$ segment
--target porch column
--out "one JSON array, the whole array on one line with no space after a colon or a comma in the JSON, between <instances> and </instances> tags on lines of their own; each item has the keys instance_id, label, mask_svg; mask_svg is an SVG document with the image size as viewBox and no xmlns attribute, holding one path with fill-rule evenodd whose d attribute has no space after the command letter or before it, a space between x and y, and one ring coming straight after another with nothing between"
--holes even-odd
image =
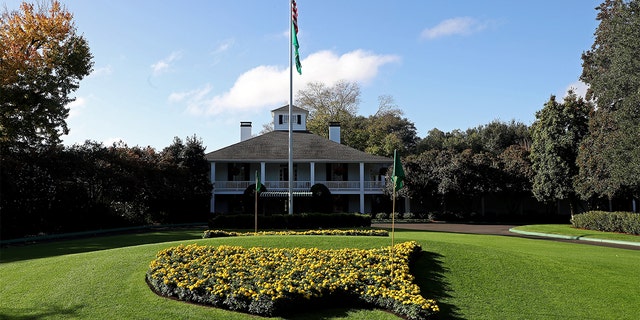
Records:
<instances>
[{"instance_id":1,"label":"porch column","mask_svg":"<svg viewBox=\"0 0 640 320\"><path fill-rule=\"evenodd\" d=\"M315 183L315 162L310 162L310 186L313 186Z\"/></svg>"},{"instance_id":2,"label":"porch column","mask_svg":"<svg viewBox=\"0 0 640 320\"><path fill-rule=\"evenodd\" d=\"M407 197L404 198L405 204L405 213L407 212L411 212L410 201L411 200Z\"/></svg>"},{"instance_id":3,"label":"porch column","mask_svg":"<svg viewBox=\"0 0 640 320\"><path fill-rule=\"evenodd\" d=\"M265 181L266 173L266 166L265 162L260 162L260 179L261 183L265 185L266 187L266 179Z\"/></svg>"},{"instance_id":4,"label":"porch column","mask_svg":"<svg viewBox=\"0 0 640 320\"><path fill-rule=\"evenodd\" d=\"M213 187L211 192L210 207L210 212L213 213L215 212L215 168L216 170L215 162L211 162L210 165L210 181Z\"/></svg>"},{"instance_id":5,"label":"porch column","mask_svg":"<svg viewBox=\"0 0 640 320\"><path fill-rule=\"evenodd\" d=\"M360 213L364 213L365 208L364 191L365 186L364 181L364 164L362 161L360 164L359 162L360 191L359 197L360 207L359 211Z\"/></svg>"}]
</instances>

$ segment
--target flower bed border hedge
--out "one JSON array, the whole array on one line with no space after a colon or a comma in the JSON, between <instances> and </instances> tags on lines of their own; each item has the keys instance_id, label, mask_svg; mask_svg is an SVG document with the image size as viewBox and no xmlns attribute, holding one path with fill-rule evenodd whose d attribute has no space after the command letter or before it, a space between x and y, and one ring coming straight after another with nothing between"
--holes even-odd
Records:
<instances>
[{"instance_id":1,"label":"flower bed border hedge","mask_svg":"<svg viewBox=\"0 0 640 320\"><path fill-rule=\"evenodd\" d=\"M320 213L302 213L291 215L286 214L262 215L258 216L258 226L263 229L299 229L328 228L348 228L371 227L371 216L366 214L350 213L334 213L330 214ZM251 214L239 214L235 215L217 214L209 220L208 229L253 229L255 225L255 215Z\"/></svg>"},{"instance_id":2,"label":"flower bed border hedge","mask_svg":"<svg viewBox=\"0 0 640 320\"><path fill-rule=\"evenodd\" d=\"M293 306L303 307L313 304L342 300L386 309L408 319L425 319L438 312L439 308L434 300L423 298L409 270L409 264L422 249L417 242L411 241L384 248L366 250L358 249L274 248L227 246L202 246L194 245L171 247L159 252L156 259L151 262L146 277L147 282L153 291L160 295L185 301L263 316L282 316Z\"/></svg>"},{"instance_id":3,"label":"flower bed border hedge","mask_svg":"<svg viewBox=\"0 0 640 320\"><path fill-rule=\"evenodd\" d=\"M385 230L380 230L373 229L369 230L319 230L297 231L260 231L256 233L254 232L238 232L219 230L208 230L204 231L203 238L231 237L240 236L269 236L274 235L278 236L301 235L306 235L341 236L377 236L388 237L389 232Z\"/></svg>"},{"instance_id":4,"label":"flower bed border hedge","mask_svg":"<svg viewBox=\"0 0 640 320\"><path fill-rule=\"evenodd\" d=\"M629 212L617 212L595 211L590 211L582 214L574 215L571 219L571 223L575 228L609 232L615 232L636 235L640 235L640 214Z\"/></svg>"}]
</instances>

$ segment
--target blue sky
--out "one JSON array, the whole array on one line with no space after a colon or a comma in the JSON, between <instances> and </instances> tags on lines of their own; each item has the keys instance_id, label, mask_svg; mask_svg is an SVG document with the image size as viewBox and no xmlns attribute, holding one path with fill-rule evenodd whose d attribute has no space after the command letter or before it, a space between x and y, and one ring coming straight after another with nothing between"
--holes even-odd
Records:
<instances>
[{"instance_id":1,"label":"blue sky","mask_svg":"<svg viewBox=\"0 0 640 320\"><path fill-rule=\"evenodd\" d=\"M562 96L571 86L582 92L586 89L578 81L581 70L581 53L590 48L597 25L595 7L601 2L591 0L485 1L469 0L447 1L411 0L406 1L378 0L298 0L302 76L294 74L294 93L313 80L331 85L339 80L356 81L361 85L362 93L359 115L369 116L377 111L379 95L390 95L423 137L434 127L444 131L474 127L494 120L509 121L513 119L530 125L551 94ZM271 121L270 110L288 104L288 56L289 0L195 1L66 0L61 2L74 14L77 29L88 41L95 61L94 72L82 81L67 122L72 132L63 139L67 145L93 140L110 144L121 139L129 145L150 146L161 149L171 144L175 135L183 139L194 134L201 138L209 152L240 141L240 121L252 121L254 135ZM10 10L18 8L19 1L4 1Z\"/></svg>"}]
</instances>

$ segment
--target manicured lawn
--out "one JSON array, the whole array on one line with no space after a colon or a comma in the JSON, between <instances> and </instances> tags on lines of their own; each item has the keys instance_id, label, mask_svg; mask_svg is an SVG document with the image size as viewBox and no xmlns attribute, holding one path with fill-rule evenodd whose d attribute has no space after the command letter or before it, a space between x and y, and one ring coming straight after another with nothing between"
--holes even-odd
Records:
<instances>
[{"instance_id":1,"label":"manicured lawn","mask_svg":"<svg viewBox=\"0 0 640 320\"><path fill-rule=\"evenodd\" d=\"M441 319L635 319L640 312L640 275L637 268L640 261L640 251L510 237L443 233L398 231L395 241L417 240L426 251L416 264L414 273L425 297L438 299L442 310ZM247 315L174 301L154 295L144 282L148 265L158 251L170 246L193 243L215 245L224 244L248 246L340 248L374 248L390 245L390 239L377 237L275 236L199 239L201 232L180 231L141 235L129 235L68 241L5 249L0 250L0 319L247 319ZM340 309L314 310L295 319L399 319L394 315L378 310ZM154 239L168 242L150 243Z\"/></svg>"},{"instance_id":2,"label":"manicured lawn","mask_svg":"<svg viewBox=\"0 0 640 320\"><path fill-rule=\"evenodd\" d=\"M523 231L544 233L562 235L577 237L583 237L599 239L621 241L640 242L640 236L634 235L624 234L609 232L604 232L574 228L571 224L541 224L539 225L528 225L516 227L514 229Z\"/></svg>"}]
</instances>

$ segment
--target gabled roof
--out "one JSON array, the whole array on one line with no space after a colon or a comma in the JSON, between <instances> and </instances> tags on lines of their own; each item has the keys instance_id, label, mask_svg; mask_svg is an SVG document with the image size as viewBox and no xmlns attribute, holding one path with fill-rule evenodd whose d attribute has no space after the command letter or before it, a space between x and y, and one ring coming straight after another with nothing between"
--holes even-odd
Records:
<instances>
[{"instance_id":1,"label":"gabled roof","mask_svg":"<svg viewBox=\"0 0 640 320\"><path fill-rule=\"evenodd\" d=\"M310 161L329 162L354 162L377 163L391 163L392 159L380 156L372 155L316 135L306 131L293 131L292 135L293 143L293 162L306 162ZM256 162L260 161L273 162L288 162L288 131L273 131L208 153L204 157L209 161L241 161Z\"/></svg>"},{"instance_id":2,"label":"gabled roof","mask_svg":"<svg viewBox=\"0 0 640 320\"><path fill-rule=\"evenodd\" d=\"M288 112L289 106L290 105L287 105L271 110L272 113L277 112L285 111ZM310 112L307 110L293 105L292 110L292 112L302 112L307 114Z\"/></svg>"}]
</instances>

